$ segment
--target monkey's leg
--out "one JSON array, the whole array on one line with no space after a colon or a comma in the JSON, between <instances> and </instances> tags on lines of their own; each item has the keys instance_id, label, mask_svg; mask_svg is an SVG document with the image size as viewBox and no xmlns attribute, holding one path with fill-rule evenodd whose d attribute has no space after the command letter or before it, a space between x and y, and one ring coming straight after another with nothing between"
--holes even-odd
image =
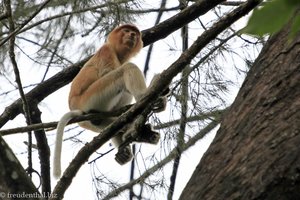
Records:
<instances>
[{"instance_id":1,"label":"monkey's leg","mask_svg":"<svg viewBox=\"0 0 300 200\"><path fill-rule=\"evenodd\" d=\"M129 144L133 141L131 140L130 142L130 139L126 141L123 140L123 136L124 136L127 131L128 133L129 127L131 125L127 125L119 132L118 132L116 136L115 136L111 139L113 144L118 148L118 152L115 155L115 160L121 165L122 165L128 162L132 159L133 155L131 149L131 145Z\"/></svg>"},{"instance_id":2,"label":"monkey's leg","mask_svg":"<svg viewBox=\"0 0 300 200\"><path fill-rule=\"evenodd\" d=\"M115 156L115 160L121 165L122 165L130 161L133 157L133 156L130 143L133 142L140 142L152 144L157 144L160 138L160 134L157 132L153 131L151 125L149 124L145 124L138 134L131 132L135 130L129 129L126 134L123 135L123 139L119 137L121 137L121 135L119 135L113 138L113 139L116 143L116 140L123 141L123 143L118 147L118 151L116 155ZM133 136L136 135L136 137Z\"/></svg>"},{"instance_id":3,"label":"monkey's leg","mask_svg":"<svg viewBox=\"0 0 300 200\"><path fill-rule=\"evenodd\" d=\"M126 63L120 67L124 69L124 74L123 76L126 88L134 97L137 102L145 93L147 89L146 83L143 75L141 71L135 64L131 63Z\"/></svg>"}]
</instances>

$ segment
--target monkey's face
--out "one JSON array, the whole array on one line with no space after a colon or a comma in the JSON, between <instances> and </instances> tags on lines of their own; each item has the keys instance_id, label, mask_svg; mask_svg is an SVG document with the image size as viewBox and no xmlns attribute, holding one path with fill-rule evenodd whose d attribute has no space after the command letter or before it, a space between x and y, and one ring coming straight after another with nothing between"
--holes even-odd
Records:
<instances>
[{"instance_id":1,"label":"monkey's face","mask_svg":"<svg viewBox=\"0 0 300 200\"><path fill-rule=\"evenodd\" d=\"M121 44L125 45L127 48L132 49L135 47L138 41L139 33L138 34L135 30L125 27L126 28L122 28L120 32L121 36L122 37L120 37L122 41L121 40Z\"/></svg>"},{"instance_id":2,"label":"monkey's face","mask_svg":"<svg viewBox=\"0 0 300 200\"><path fill-rule=\"evenodd\" d=\"M115 49L115 51L120 59L126 58L127 60L132 57L137 53L138 53L143 46L143 41L142 43L141 36L142 38L140 31L135 26L131 25L125 24L114 29L109 35L107 40L111 47Z\"/></svg>"}]
</instances>

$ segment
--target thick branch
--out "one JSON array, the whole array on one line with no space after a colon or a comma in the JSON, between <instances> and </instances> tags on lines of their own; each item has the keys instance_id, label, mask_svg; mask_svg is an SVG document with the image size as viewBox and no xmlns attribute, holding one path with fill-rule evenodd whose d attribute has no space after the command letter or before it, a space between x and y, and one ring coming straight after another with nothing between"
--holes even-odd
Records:
<instances>
[{"instance_id":1,"label":"thick branch","mask_svg":"<svg viewBox=\"0 0 300 200\"><path fill-rule=\"evenodd\" d=\"M194 20L200 16L203 15L211 9L213 8L220 3L224 1L225 0L200 0L183 10L178 14L168 19L154 27L153 28L142 31L143 37L143 41L145 45L145 46L155 42L156 41L162 39L166 37L171 33L179 29L183 26ZM163 31L160 30L165 30Z\"/></svg>"}]
</instances>

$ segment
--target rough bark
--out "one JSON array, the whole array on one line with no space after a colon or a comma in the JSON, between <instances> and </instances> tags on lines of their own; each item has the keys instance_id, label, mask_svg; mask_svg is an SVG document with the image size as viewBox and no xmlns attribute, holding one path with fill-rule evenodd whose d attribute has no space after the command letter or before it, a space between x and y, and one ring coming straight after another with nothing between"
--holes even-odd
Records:
<instances>
[{"instance_id":1,"label":"rough bark","mask_svg":"<svg viewBox=\"0 0 300 200\"><path fill-rule=\"evenodd\" d=\"M12 151L0 135L0 199L6 200L13 199L40 199L41 195L35 187L16 157Z\"/></svg>"},{"instance_id":2,"label":"rough bark","mask_svg":"<svg viewBox=\"0 0 300 200\"><path fill-rule=\"evenodd\" d=\"M300 75L300 34L292 41L288 41L289 29L286 27L277 34L271 37L249 72L236 99L222 121L220 129L208 150L203 157L181 195L180 200L203 199L207 200L240 199L246 200L255 199L273 200L278 199L283 200L300 199Z\"/></svg>"}]
</instances>

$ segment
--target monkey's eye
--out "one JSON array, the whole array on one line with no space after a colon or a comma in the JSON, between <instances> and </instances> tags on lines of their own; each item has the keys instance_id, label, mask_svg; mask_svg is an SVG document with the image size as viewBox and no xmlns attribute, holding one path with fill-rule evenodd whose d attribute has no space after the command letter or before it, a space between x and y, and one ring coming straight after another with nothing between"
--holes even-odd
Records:
<instances>
[{"instance_id":1,"label":"monkey's eye","mask_svg":"<svg viewBox=\"0 0 300 200\"><path fill-rule=\"evenodd\" d=\"M128 29L123 29L123 31L127 33L131 31Z\"/></svg>"}]
</instances>

